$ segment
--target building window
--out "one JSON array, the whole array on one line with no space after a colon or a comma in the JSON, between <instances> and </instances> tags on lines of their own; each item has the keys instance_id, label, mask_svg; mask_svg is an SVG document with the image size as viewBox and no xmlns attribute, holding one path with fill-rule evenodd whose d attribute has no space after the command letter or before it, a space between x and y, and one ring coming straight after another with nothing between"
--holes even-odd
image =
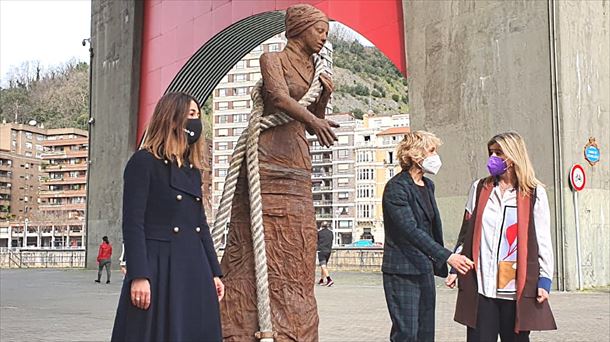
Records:
<instances>
[{"instance_id":1,"label":"building window","mask_svg":"<svg viewBox=\"0 0 610 342\"><path fill-rule=\"evenodd\" d=\"M32 133L31 132L27 132L25 133L26 139L32 139L33 137Z\"/></svg>"},{"instance_id":2,"label":"building window","mask_svg":"<svg viewBox=\"0 0 610 342\"><path fill-rule=\"evenodd\" d=\"M234 128L233 131L233 136L241 136L242 132L243 134L244 128Z\"/></svg>"},{"instance_id":3,"label":"building window","mask_svg":"<svg viewBox=\"0 0 610 342\"><path fill-rule=\"evenodd\" d=\"M393 177L394 177L395 173L395 169L393 168L389 168L388 171L388 176L387 178L389 179Z\"/></svg>"},{"instance_id":4,"label":"building window","mask_svg":"<svg viewBox=\"0 0 610 342\"><path fill-rule=\"evenodd\" d=\"M338 178L338 180L337 181L339 186L344 186L348 185L349 181L349 178Z\"/></svg>"},{"instance_id":5,"label":"building window","mask_svg":"<svg viewBox=\"0 0 610 342\"><path fill-rule=\"evenodd\" d=\"M228 96L228 89L226 88L221 88L223 89L218 89L217 94L217 96L223 97Z\"/></svg>"},{"instance_id":6,"label":"building window","mask_svg":"<svg viewBox=\"0 0 610 342\"><path fill-rule=\"evenodd\" d=\"M226 177L227 173L227 169L217 169L216 175L219 177Z\"/></svg>"},{"instance_id":7,"label":"building window","mask_svg":"<svg viewBox=\"0 0 610 342\"><path fill-rule=\"evenodd\" d=\"M249 101L234 101L233 104L233 108L235 109L239 109L248 108L249 106Z\"/></svg>"},{"instance_id":8,"label":"building window","mask_svg":"<svg viewBox=\"0 0 610 342\"><path fill-rule=\"evenodd\" d=\"M247 81L247 74L234 74L234 82L242 82Z\"/></svg>"},{"instance_id":9,"label":"building window","mask_svg":"<svg viewBox=\"0 0 610 342\"><path fill-rule=\"evenodd\" d=\"M26 142L25 145L27 149L32 149L33 146L31 142Z\"/></svg>"},{"instance_id":10,"label":"building window","mask_svg":"<svg viewBox=\"0 0 610 342\"><path fill-rule=\"evenodd\" d=\"M357 197L360 198L374 198L374 185L359 185L357 188Z\"/></svg>"},{"instance_id":11,"label":"building window","mask_svg":"<svg viewBox=\"0 0 610 342\"><path fill-rule=\"evenodd\" d=\"M371 218L373 213L374 205L366 204L359 204L357 207L358 213L358 217L363 218Z\"/></svg>"},{"instance_id":12,"label":"building window","mask_svg":"<svg viewBox=\"0 0 610 342\"><path fill-rule=\"evenodd\" d=\"M347 158L349 155L349 150L338 150L338 154L339 158Z\"/></svg>"},{"instance_id":13,"label":"building window","mask_svg":"<svg viewBox=\"0 0 610 342\"><path fill-rule=\"evenodd\" d=\"M218 142L216 146L216 150L219 151L227 150L228 148L228 142Z\"/></svg>"},{"instance_id":14,"label":"building window","mask_svg":"<svg viewBox=\"0 0 610 342\"><path fill-rule=\"evenodd\" d=\"M244 60L240 60L240 61L236 63L235 68L238 69L244 69L246 65L246 62Z\"/></svg>"},{"instance_id":15,"label":"building window","mask_svg":"<svg viewBox=\"0 0 610 342\"><path fill-rule=\"evenodd\" d=\"M217 156L217 162L220 164L224 164L228 163L228 156Z\"/></svg>"},{"instance_id":16,"label":"building window","mask_svg":"<svg viewBox=\"0 0 610 342\"><path fill-rule=\"evenodd\" d=\"M372 162L373 160L373 152L371 151L358 151L357 157L357 161L360 162Z\"/></svg>"},{"instance_id":17,"label":"building window","mask_svg":"<svg viewBox=\"0 0 610 342\"><path fill-rule=\"evenodd\" d=\"M220 83L228 83L228 75L226 75L221 79Z\"/></svg>"},{"instance_id":18,"label":"building window","mask_svg":"<svg viewBox=\"0 0 610 342\"><path fill-rule=\"evenodd\" d=\"M218 110L227 110L229 107L228 102L220 102L217 104Z\"/></svg>"},{"instance_id":19,"label":"building window","mask_svg":"<svg viewBox=\"0 0 610 342\"><path fill-rule=\"evenodd\" d=\"M278 51L280 51L280 44L278 43L272 43L274 44L269 44L269 51L273 52Z\"/></svg>"},{"instance_id":20,"label":"building window","mask_svg":"<svg viewBox=\"0 0 610 342\"><path fill-rule=\"evenodd\" d=\"M372 169L360 169L358 170L357 179L360 180L373 180L374 178L374 170Z\"/></svg>"},{"instance_id":21,"label":"building window","mask_svg":"<svg viewBox=\"0 0 610 342\"><path fill-rule=\"evenodd\" d=\"M263 50L261 45L257 46L254 48L253 49L251 52L259 52Z\"/></svg>"},{"instance_id":22,"label":"building window","mask_svg":"<svg viewBox=\"0 0 610 342\"><path fill-rule=\"evenodd\" d=\"M247 95L248 91L248 88L246 87L236 87L238 88L234 88L234 95L242 96L243 95Z\"/></svg>"},{"instance_id":23,"label":"building window","mask_svg":"<svg viewBox=\"0 0 610 342\"><path fill-rule=\"evenodd\" d=\"M229 119L228 121L229 116L227 115L220 115L216 116L217 118L217 123L228 123Z\"/></svg>"},{"instance_id":24,"label":"building window","mask_svg":"<svg viewBox=\"0 0 610 342\"><path fill-rule=\"evenodd\" d=\"M260 66L259 59L250 59L249 62L249 67L258 67Z\"/></svg>"},{"instance_id":25,"label":"building window","mask_svg":"<svg viewBox=\"0 0 610 342\"><path fill-rule=\"evenodd\" d=\"M352 221L350 221L340 220L338 223L338 227L341 228L351 228L352 226ZM344 209L346 209L345 207Z\"/></svg>"},{"instance_id":26,"label":"building window","mask_svg":"<svg viewBox=\"0 0 610 342\"><path fill-rule=\"evenodd\" d=\"M229 135L228 130L229 129L217 129L217 136L221 137L225 137Z\"/></svg>"},{"instance_id":27,"label":"building window","mask_svg":"<svg viewBox=\"0 0 610 342\"><path fill-rule=\"evenodd\" d=\"M349 193L347 192L339 192L338 194L338 198L341 199L348 199L349 197Z\"/></svg>"},{"instance_id":28,"label":"building window","mask_svg":"<svg viewBox=\"0 0 610 342\"><path fill-rule=\"evenodd\" d=\"M258 81L262 77L261 73L251 73L250 76L250 80L254 81Z\"/></svg>"},{"instance_id":29,"label":"building window","mask_svg":"<svg viewBox=\"0 0 610 342\"><path fill-rule=\"evenodd\" d=\"M341 172L348 172L350 169L350 165L348 164L338 164L337 167L338 171Z\"/></svg>"},{"instance_id":30,"label":"building window","mask_svg":"<svg viewBox=\"0 0 610 342\"><path fill-rule=\"evenodd\" d=\"M349 144L349 136L339 136L338 139L338 144L340 145L344 145Z\"/></svg>"}]
</instances>

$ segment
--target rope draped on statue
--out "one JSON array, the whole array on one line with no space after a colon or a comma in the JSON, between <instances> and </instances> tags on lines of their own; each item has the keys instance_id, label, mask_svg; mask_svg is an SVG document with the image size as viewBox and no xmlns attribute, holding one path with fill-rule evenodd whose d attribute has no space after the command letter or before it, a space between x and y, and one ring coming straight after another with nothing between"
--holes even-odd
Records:
<instances>
[{"instance_id":1,"label":"rope draped on statue","mask_svg":"<svg viewBox=\"0 0 610 342\"><path fill-rule=\"evenodd\" d=\"M232 156L213 230L212 236L216 250L220 248L226 225L230 217L237 182L242 164L246 162L249 191L251 228L253 244L256 282L257 305L259 329L255 336L263 342L270 342L274 340L275 335L273 331L268 284L267 260L264 233L259 169L258 144L260 133L267 129L285 124L294 121L290 116L282 112L277 112L263 117L264 104L262 95L263 83L262 79L257 82L252 91L253 108L251 112L247 129L242 133L238 140ZM324 69L324 64L320 56L314 55L315 70L313 82L305 95L297 102L301 105L307 107L318 99L322 90L320 76Z\"/></svg>"}]
</instances>

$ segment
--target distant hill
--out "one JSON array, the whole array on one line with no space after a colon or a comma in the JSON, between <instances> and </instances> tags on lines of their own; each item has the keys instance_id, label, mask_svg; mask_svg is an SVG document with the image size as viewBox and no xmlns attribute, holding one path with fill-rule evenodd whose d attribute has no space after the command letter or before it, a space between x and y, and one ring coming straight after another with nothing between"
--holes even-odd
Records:
<instances>
[{"instance_id":1,"label":"distant hill","mask_svg":"<svg viewBox=\"0 0 610 342\"><path fill-rule=\"evenodd\" d=\"M375 47L366 47L356 40L345 36L338 32L331 32L329 39L332 43L334 48L333 59L333 78L335 86L335 91L332 103L333 112L352 112L358 117L370 110L379 115L389 115L403 113L407 113L409 109L408 89L406 80L390 60Z\"/></svg>"},{"instance_id":2,"label":"distant hill","mask_svg":"<svg viewBox=\"0 0 610 342\"><path fill-rule=\"evenodd\" d=\"M25 62L20 67L13 70L8 81L8 87L0 89L0 121L26 123L31 120L35 120L48 128L72 127L87 130L89 91L89 72L87 63L71 61L62 65L43 71L38 62Z\"/></svg>"}]
</instances>

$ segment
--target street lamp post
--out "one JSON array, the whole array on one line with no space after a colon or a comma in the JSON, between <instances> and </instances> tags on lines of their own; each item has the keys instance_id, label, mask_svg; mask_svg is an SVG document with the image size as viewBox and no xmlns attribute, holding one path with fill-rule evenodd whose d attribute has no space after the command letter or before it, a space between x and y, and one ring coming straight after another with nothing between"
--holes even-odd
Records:
<instances>
[{"instance_id":1,"label":"street lamp post","mask_svg":"<svg viewBox=\"0 0 610 342\"><path fill-rule=\"evenodd\" d=\"M86 182L86 196L85 217L85 221L83 225L84 231L84 237L83 246L85 249L85 265L88 258L88 251L89 229L88 225L89 221L89 191L90 169L91 164L92 166L91 155L92 146L91 145L93 130L94 119L92 115L92 82L93 64L94 50L91 42L91 38L86 38L82 40L82 45L85 46L88 42L89 46L89 75L88 114L88 143L87 149L88 153L87 161Z\"/></svg>"}]
</instances>

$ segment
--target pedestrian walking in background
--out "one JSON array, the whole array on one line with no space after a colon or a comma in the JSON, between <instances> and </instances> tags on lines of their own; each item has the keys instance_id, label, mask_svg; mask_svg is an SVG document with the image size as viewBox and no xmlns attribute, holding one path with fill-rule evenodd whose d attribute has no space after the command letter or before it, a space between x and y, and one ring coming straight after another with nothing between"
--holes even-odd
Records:
<instances>
[{"instance_id":1,"label":"pedestrian walking in background","mask_svg":"<svg viewBox=\"0 0 610 342\"><path fill-rule=\"evenodd\" d=\"M105 266L106 270L107 278L106 284L110 283L111 272L110 267L111 265L112 247L107 236L103 236L102 240L103 240L99 247L97 259L98 265L98 273L97 280L94 281L99 284L101 281L102 271Z\"/></svg>"},{"instance_id":2,"label":"pedestrian walking in background","mask_svg":"<svg viewBox=\"0 0 610 342\"><path fill-rule=\"evenodd\" d=\"M318 254L318 258L321 276L318 282L318 285L324 285L328 287L332 286L334 282L330 276L327 265L331 255L334 236L333 232L329 228L328 222L323 222L318 232L317 248Z\"/></svg>"},{"instance_id":3,"label":"pedestrian walking in background","mask_svg":"<svg viewBox=\"0 0 610 342\"><path fill-rule=\"evenodd\" d=\"M446 277L448 273L446 262L462 273L466 273L473 265L472 261L443 247L443 239L441 219L434 196L434 183L425 177L423 173L436 174L442 165L436 149L441 145L441 140L431 133L423 131L406 133L397 150L397 157L403 170L387 182L382 201L385 234L384 253L382 266L384 290L387 304L392 322L390 340L394 342L427 342L434 341L435 325L435 305L436 297L434 275Z\"/></svg>"},{"instance_id":4,"label":"pedestrian walking in background","mask_svg":"<svg viewBox=\"0 0 610 342\"><path fill-rule=\"evenodd\" d=\"M496 341L499 335L502 342L528 342L530 330L556 330L556 325L548 301L553 274L554 262L550 228L550 212L546 191L536 176L523 139L518 133L510 132L496 135L487 144L489 156L487 165L490 176L474 182L469 193L462 226L459 234L456 251L474 260L475 264L473 271L464 275L450 274L445 283L451 288L459 286L455 315L456 321L467 326L467 341L472 342Z\"/></svg>"}]
</instances>

